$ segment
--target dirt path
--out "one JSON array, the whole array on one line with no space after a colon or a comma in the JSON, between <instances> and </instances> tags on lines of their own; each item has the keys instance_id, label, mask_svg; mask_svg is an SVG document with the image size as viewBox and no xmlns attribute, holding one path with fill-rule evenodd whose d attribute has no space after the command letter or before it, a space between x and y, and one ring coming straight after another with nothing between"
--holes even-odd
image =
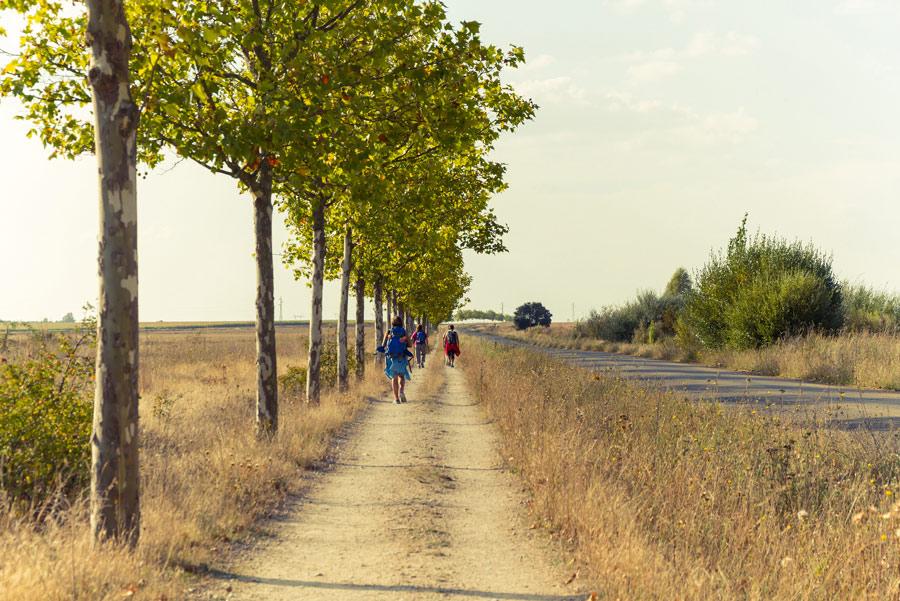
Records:
<instances>
[{"instance_id":1,"label":"dirt path","mask_svg":"<svg viewBox=\"0 0 900 601\"><path fill-rule=\"evenodd\" d=\"M257 549L225 576L234 590L230 598L249 601L386 600L480 599L491 600L558 601L586 598L565 585L564 567L552 564L548 551L522 523L523 499L516 478L502 469L493 429L466 391L462 373L439 366L446 371L446 384L436 399L420 399L415 381L409 389L410 403L401 406L376 401L332 472L323 475L303 504L274 527L276 538Z\"/></svg>"}]
</instances>

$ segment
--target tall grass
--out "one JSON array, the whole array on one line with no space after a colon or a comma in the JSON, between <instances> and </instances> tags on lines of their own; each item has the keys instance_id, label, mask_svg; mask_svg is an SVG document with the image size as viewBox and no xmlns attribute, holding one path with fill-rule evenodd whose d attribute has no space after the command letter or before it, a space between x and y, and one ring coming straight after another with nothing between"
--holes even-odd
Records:
<instances>
[{"instance_id":1,"label":"tall grass","mask_svg":"<svg viewBox=\"0 0 900 601\"><path fill-rule=\"evenodd\" d=\"M139 549L134 554L112 545L92 548L87 532L85 507L80 505L39 527L22 515L0 512L0 598L20 601L65 599L78 601L119 600L133 593L135 599L179 599L186 582L178 575L220 562L229 542L248 535L256 521L270 513L281 500L302 485L302 473L324 457L333 434L357 414L364 397L384 391L384 377L375 369L369 369L367 379L347 394L329 393L318 408L308 408L298 396L282 395L280 429L273 442L258 441L254 434L255 352L252 330L238 332L142 333L141 411L142 443L142 535ZM279 372L304 363L306 339L294 328L279 332Z\"/></svg>"},{"instance_id":2,"label":"tall grass","mask_svg":"<svg viewBox=\"0 0 900 601\"><path fill-rule=\"evenodd\" d=\"M465 371L471 385L500 429L505 453L531 490L533 517L567 545L608 599L771 600L892 599L900 597L900 508L895 493L900 473L897 438L872 439L824 429L803 429L782 418L697 402L627 381L597 375L554 361L539 353L470 341L467 365L483 365L483 369Z\"/></svg>"},{"instance_id":3,"label":"tall grass","mask_svg":"<svg viewBox=\"0 0 900 601\"><path fill-rule=\"evenodd\" d=\"M891 390L900 390L900 333L847 332L833 336L814 333L779 341L770 346L757 349L733 350L717 350L685 346L668 337L654 344L618 342L586 337L576 337L571 327L553 325L549 327L520 332L501 326L479 326L484 330L544 347L610 352L680 362L693 362L762 375L788 377L827 384Z\"/></svg>"}]
</instances>

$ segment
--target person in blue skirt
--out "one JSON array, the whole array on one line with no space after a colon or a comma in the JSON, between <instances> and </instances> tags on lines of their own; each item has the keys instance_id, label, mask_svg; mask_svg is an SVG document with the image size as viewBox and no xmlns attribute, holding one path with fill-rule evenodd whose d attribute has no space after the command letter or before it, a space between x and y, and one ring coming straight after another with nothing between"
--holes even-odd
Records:
<instances>
[{"instance_id":1,"label":"person in blue skirt","mask_svg":"<svg viewBox=\"0 0 900 601\"><path fill-rule=\"evenodd\" d=\"M392 382L392 388L396 404L407 402L405 391L405 382L412 379L409 369L409 360L414 356L408 349L410 340L401 319L398 315L392 322L392 328L385 336L382 346L385 353L385 374Z\"/></svg>"}]
</instances>

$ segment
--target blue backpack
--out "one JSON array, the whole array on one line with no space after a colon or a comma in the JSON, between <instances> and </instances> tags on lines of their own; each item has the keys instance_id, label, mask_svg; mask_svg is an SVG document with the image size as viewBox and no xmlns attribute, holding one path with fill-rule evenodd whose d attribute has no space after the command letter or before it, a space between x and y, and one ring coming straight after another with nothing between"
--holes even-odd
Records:
<instances>
[{"instance_id":1,"label":"blue backpack","mask_svg":"<svg viewBox=\"0 0 900 601\"><path fill-rule=\"evenodd\" d=\"M407 350L407 344L400 339L406 336L406 332L404 328L398 326L391 329L391 337L387 347L387 354L392 357L400 357L404 356Z\"/></svg>"}]
</instances>

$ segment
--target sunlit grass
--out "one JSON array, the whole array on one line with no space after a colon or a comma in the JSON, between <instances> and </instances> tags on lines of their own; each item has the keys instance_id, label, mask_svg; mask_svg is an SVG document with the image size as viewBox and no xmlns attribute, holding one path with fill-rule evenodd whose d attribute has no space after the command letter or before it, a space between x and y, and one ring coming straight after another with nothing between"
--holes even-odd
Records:
<instances>
[{"instance_id":1,"label":"sunlit grass","mask_svg":"<svg viewBox=\"0 0 900 601\"><path fill-rule=\"evenodd\" d=\"M861 435L795 424L784 416L689 401L678 395L569 366L540 353L469 340L466 365L481 366L466 371L469 383L501 430L505 456L525 480L532 495L532 519L563 542L605 599L711 599L895 599L900 595L900 506L896 498L900 475L900 445L895 434Z\"/></svg>"},{"instance_id":2,"label":"sunlit grass","mask_svg":"<svg viewBox=\"0 0 900 601\"><path fill-rule=\"evenodd\" d=\"M327 394L319 408L308 408L298 396L282 395L279 433L273 442L258 441L255 435L255 349L252 329L240 331L143 334L141 351L142 501L142 530L140 546L135 554L114 546L91 548L84 504L60 516L59 522L38 527L25 517L10 514L0 515L0 598L20 601L65 599L78 601L119 600L124 598L179 599L186 583L181 574L220 562L227 543L247 535L258 520L268 515L285 496L302 486L302 473L324 457L333 434L355 415L366 395L379 394L385 387L383 374L370 367L367 379L346 395ZM306 362L306 331L291 328L278 331L279 373ZM15 352L24 353L28 341L18 340Z\"/></svg>"}]
</instances>

